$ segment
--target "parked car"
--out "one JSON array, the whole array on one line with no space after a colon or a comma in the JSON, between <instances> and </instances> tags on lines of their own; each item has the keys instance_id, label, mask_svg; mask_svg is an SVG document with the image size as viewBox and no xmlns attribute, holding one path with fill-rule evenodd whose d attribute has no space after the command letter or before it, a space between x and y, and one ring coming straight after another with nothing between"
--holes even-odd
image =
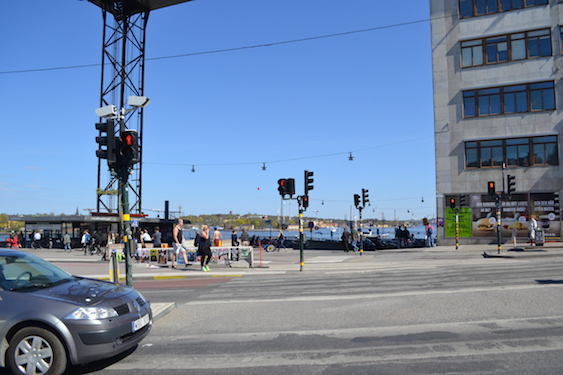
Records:
<instances>
[{"instance_id":1,"label":"parked car","mask_svg":"<svg viewBox=\"0 0 563 375\"><path fill-rule=\"evenodd\" d=\"M111 357L133 348L148 334L152 326L152 313L149 302L136 290L128 286L74 276L46 261L34 255L14 250L0 249L0 367L7 367L12 374L61 374L71 365L81 365L90 362Z\"/></svg>"}]
</instances>

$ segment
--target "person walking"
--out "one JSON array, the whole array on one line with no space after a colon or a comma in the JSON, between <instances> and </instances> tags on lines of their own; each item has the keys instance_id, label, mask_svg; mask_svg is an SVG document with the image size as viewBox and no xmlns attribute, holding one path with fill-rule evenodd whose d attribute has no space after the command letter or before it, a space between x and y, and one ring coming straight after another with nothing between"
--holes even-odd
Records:
<instances>
[{"instance_id":1,"label":"person walking","mask_svg":"<svg viewBox=\"0 0 563 375\"><path fill-rule=\"evenodd\" d=\"M434 242L432 237L434 229L434 227L429 223L428 223L425 228L426 237L427 241L427 247L432 247L434 246Z\"/></svg>"},{"instance_id":2,"label":"person walking","mask_svg":"<svg viewBox=\"0 0 563 375\"><path fill-rule=\"evenodd\" d=\"M277 238L277 245L278 249L281 248L287 249L286 248L284 242L284 236L283 231L284 230L280 229Z\"/></svg>"},{"instance_id":3,"label":"person walking","mask_svg":"<svg viewBox=\"0 0 563 375\"><path fill-rule=\"evenodd\" d=\"M351 241L352 247L354 252L356 252L358 247L359 241L359 234L357 230L353 225L351 228Z\"/></svg>"},{"instance_id":4,"label":"person walking","mask_svg":"<svg viewBox=\"0 0 563 375\"><path fill-rule=\"evenodd\" d=\"M83 249L84 256L86 256L88 251L88 246L90 239L89 229L85 229L81 238L81 242Z\"/></svg>"},{"instance_id":5,"label":"person walking","mask_svg":"<svg viewBox=\"0 0 563 375\"><path fill-rule=\"evenodd\" d=\"M33 236L33 245L35 249L40 248L42 249L41 240L41 234L37 231L36 231Z\"/></svg>"},{"instance_id":6,"label":"person walking","mask_svg":"<svg viewBox=\"0 0 563 375\"><path fill-rule=\"evenodd\" d=\"M347 228L344 228L344 231L341 237L344 249L344 252L349 252L349 246L351 239L351 235Z\"/></svg>"},{"instance_id":7,"label":"person walking","mask_svg":"<svg viewBox=\"0 0 563 375\"><path fill-rule=\"evenodd\" d=\"M212 255L211 248L211 244L209 234L209 229L207 225L203 225L200 233L199 234L198 252L200 257L201 267L201 271L206 272L210 271L208 264L211 259Z\"/></svg>"},{"instance_id":8,"label":"person walking","mask_svg":"<svg viewBox=\"0 0 563 375\"><path fill-rule=\"evenodd\" d=\"M176 268L176 262L179 255L181 254L185 262L185 267L189 266L186 250L182 245L183 239L183 219L178 219L177 223L174 227L173 232L173 241L172 264L172 268Z\"/></svg>"},{"instance_id":9,"label":"person walking","mask_svg":"<svg viewBox=\"0 0 563 375\"><path fill-rule=\"evenodd\" d=\"M65 234L63 238L64 252L68 251L69 252L73 251L72 250L71 243L71 238L67 231Z\"/></svg>"},{"instance_id":10,"label":"person walking","mask_svg":"<svg viewBox=\"0 0 563 375\"><path fill-rule=\"evenodd\" d=\"M535 215L531 215L531 218L529 228L529 234L530 242L531 246L536 246L536 231L538 227L538 224Z\"/></svg>"}]
</instances>

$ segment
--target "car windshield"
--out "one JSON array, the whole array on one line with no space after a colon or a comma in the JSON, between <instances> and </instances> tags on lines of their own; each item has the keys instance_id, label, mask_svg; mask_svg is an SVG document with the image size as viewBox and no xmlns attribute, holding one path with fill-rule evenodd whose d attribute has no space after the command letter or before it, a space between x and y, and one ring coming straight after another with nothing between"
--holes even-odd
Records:
<instances>
[{"instance_id":1,"label":"car windshield","mask_svg":"<svg viewBox=\"0 0 563 375\"><path fill-rule=\"evenodd\" d=\"M6 254L0 254L0 288L5 290L18 291L23 291L49 287L58 284L72 280L74 277L65 271L42 259L33 255L21 252L14 252Z\"/></svg>"}]
</instances>

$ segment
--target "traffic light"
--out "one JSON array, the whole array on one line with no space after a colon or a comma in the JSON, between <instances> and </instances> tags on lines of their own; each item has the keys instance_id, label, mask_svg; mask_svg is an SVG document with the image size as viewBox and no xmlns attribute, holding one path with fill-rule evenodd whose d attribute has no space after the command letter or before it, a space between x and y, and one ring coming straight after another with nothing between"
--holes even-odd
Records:
<instances>
[{"instance_id":1,"label":"traffic light","mask_svg":"<svg viewBox=\"0 0 563 375\"><path fill-rule=\"evenodd\" d=\"M279 179L278 182L278 191L282 198L287 194L287 179Z\"/></svg>"},{"instance_id":2,"label":"traffic light","mask_svg":"<svg viewBox=\"0 0 563 375\"><path fill-rule=\"evenodd\" d=\"M356 208L358 208L360 204L360 196L358 194L354 194L354 204Z\"/></svg>"},{"instance_id":3,"label":"traffic light","mask_svg":"<svg viewBox=\"0 0 563 375\"><path fill-rule=\"evenodd\" d=\"M456 202L455 197L454 199L453 197L449 199L450 208L455 209L456 205Z\"/></svg>"},{"instance_id":4,"label":"traffic light","mask_svg":"<svg viewBox=\"0 0 563 375\"><path fill-rule=\"evenodd\" d=\"M96 137L96 141L98 144L98 150L96 150L96 156L101 159L107 159L108 165L110 169L114 168L117 161L116 158L116 139L114 129L114 121L110 119L105 122L97 123L95 125L96 129L100 131L100 135ZM103 145L106 148L102 148Z\"/></svg>"},{"instance_id":5,"label":"traffic light","mask_svg":"<svg viewBox=\"0 0 563 375\"><path fill-rule=\"evenodd\" d=\"M298 196L298 202L301 208L306 209L309 205L309 200L308 196L304 196L306 195L302 196Z\"/></svg>"},{"instance_id":6,"label":"traffic light","mask_svg":"<svg viewBox=\"0 0 563 375\"><path fill-rule=\"evenodd\" d=\"M295 180L292 178L288 179L286 179L286 193L292 197L295 193Z\"/></svg>"},{"instance_id":7,"label":"traffic light","mask_svg":"<svg viewBox=\"0 0 563 375\"><path fill-rule=\"evenodd\" d=\"M462 207L466 206L466 197L463 193L461 196L460 194L460 199L459 206Z\"/></svg>"},{"instance_id":8,"label":"traffic light","mask_svg":"<svg viewBox=\"0 0 563 375\"><path fill-rule=\"evenodd\" d=\"M367 193L370 191L366 189L362 189L362 195L363 207L365 208L369 203L369 195Z\"/></svg>"},{"instance_id":9,"label":"traffic light","mask_svg":"<svg viewBox=\"0 0 563 375\"><path fill-rule=\"evenodd\" d=\"M307 196L308 196L308 192L314 188L312 184L313 183L313 179L312 177L314 173L306 170L304 172L304 195Z\"/></svg>"},{"instance_id":10,"label":"traffic light","mask_svg":"<svg viewBox=\"0 0 563 375\"><path fill-rule=\"evenodd\" d=\"M121 131L119 140L120 140L119 148L118 163L122 166L131 166L139 162L139 147L138 134L136 130L128 129Z\"/></svg>"},{"instance_id":11,"label":"traffic light","mask_svg":"<svg viewBox=\"0 0 563 375\"><path fill-rule=\"evenodd\" d=\"M487 183L488 189L488 194L491 196L495 196L496 194L495 186L495 182L494 181L490 181Z\"/></svg>"},{"instance_id":12,"label":"traffic light","mask_svg":"<svg viewBox=\"0 0 563 375\"><path fill-rule=\"evenodd\" d=\"M514 183L515 177L516 176L508 175L507 176L507 194L510 196L515 190L516 189L512 186L515 186L515 181Z\"/></svg>"}]
</instances>

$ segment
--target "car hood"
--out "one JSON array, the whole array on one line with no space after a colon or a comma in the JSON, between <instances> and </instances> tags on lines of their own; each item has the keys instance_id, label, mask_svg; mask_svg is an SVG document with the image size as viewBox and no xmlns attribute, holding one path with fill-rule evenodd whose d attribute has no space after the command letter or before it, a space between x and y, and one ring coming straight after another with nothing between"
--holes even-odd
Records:
<instances>
[{"instance_id":1,"label":"car hood","mask_svg":"<svg viewBox=\"0 0 563 375\"><path fill-rule=\"evenodd\" d=\"M95 305L102 299L111 299L123 297L125 295L131 293L134 289L127 286L106 282L99 280L89 279L74 277L70 281L51 287L39 290L33 291L34 295L46 298L74 304L89 305Z\"/></svg>"}]
</instances>

